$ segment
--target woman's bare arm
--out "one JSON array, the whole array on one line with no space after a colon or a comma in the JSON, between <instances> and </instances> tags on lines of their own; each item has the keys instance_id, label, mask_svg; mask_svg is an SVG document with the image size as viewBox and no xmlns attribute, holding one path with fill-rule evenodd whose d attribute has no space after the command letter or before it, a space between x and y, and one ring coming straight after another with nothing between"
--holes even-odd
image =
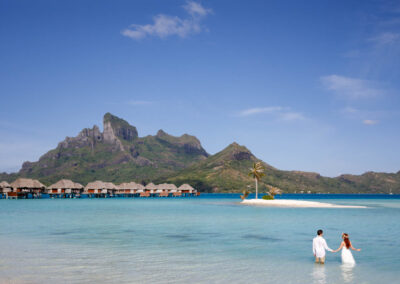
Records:
<instances>
[{"instance_id":1,"label":"woman's bare arm","mask_svg":"<svg viewBox=\"0 0 400 284\"><path fill-rule=\"evenodd\" d=\"M350 248L353 250L357 251L361 251L361 249L357 249L353 247L351 241L350 244Z\"/></svg>"},{"instance_id":2,"label":"woman's bare arm","mask_svg":"<svg viewBox=\"0 0 400 284\"><path fill-rule=\"evenodd\" d=\"M333 252L337 252L341 250L343 248L344 244L344 243L343 241L340 245L340 246L337 250L333 250Z\"/></svg>"}]
</instances>

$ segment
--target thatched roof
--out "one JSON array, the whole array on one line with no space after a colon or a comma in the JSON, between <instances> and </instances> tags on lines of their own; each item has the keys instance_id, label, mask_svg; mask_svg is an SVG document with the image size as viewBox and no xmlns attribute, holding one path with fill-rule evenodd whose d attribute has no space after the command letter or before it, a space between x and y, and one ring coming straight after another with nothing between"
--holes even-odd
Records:
<instances>
[{"instance_id":1,"label":"thatched roof","mask_svg":"<svg viewBox=\"0 0 400 284\"><path fill-rule=\"evenodd\" d=\"M104 182L98 180L98 181L88 183L85 188L85 190L94 189L102 189L106 188L106 186Z\"/></svg>"},{"instance_id":2,"label":"thatched roof","mask_svg":"<svg viewBox=\"0 0 400 284\"><path fill-rule=\"evenodd\" d=\"M184 184L182 185L177 189L180 190L194 190L194 188L188 184Z\"/></svg>"},{"instance_id":3,"label":"thatched roof","mask_svg":"<svg viewBox=\"0 0 400 284\"><path fill-rule=\"evenodd\" d=\"M111 182L104 182L104 187L105 185L104 189L118 189L118 187L114 184Z\"/></svg>"},{"instance_id":4,"label":"thatched roof","mask_svg":"<svg viewBox=\"0 0 400 284\"><path fill-rule=\"evenodd\" d=\"M136 186L138 190L144 190L145 188L146 187L141 184L137 183Z\"/></svg>"},{"instance_id":5,"label":"thatched roof","mask_svg":"<svg viewBox=\"0 0 400 284\"><path fill-rule=\"evenodd\" d=\"M139 189L137 184L134 182L130 182L128 183L123 183L118 186L119 189L121 189L134 190Z\"/></svg>"},{"instance_id":6,"label":"thatched roof","mask_svg":"<svg viewBox=\"0 0 400 284\"><path fill-rule=\"evenodd\" d=\"M1 182L0 183L0 188L11 188L12 187L8 182L4 181L3 181Z\"/></svg>"},{"instance_id":7,"label":"thatched roof","mask_svg":"<svg viewBox=\"0 0 400 284\"><path fill-rule=\"evenodd\" d=\"M152 183L150 183L146 185L145 188L145 189L150 190L154 190L158 189L157 186Z\"/></svg>"},{"instance_id":8,"label":"thatched roof","mask_svg":"<svg viewBox=\"0 0 400 284\"><path fill-rule=\"evenodd\" d=\"M84 187L82 184L78 183L74 183L75 185L75 189L83 189Z\"/></svg>"},{"instance_id":9,"label":"thatched roof","mask_svg":"<svg viewBox=\"0 0 400 284\"><path fill-rule=\"evenodd\" d=\"M170 184L165 183L157 185L157 189L162 190L176 190L177 188L174 184Z\"/></svg>"},{"instance_id":10,"label":"thatched roof","mask_svg":"<svg viewBox=\"0 0 400 284\"><path fill-rule=\"evenodd\" d=\"M166 184L168 185L168 189L171 190L176 190L177 188L175 184Z\"/></svg>"},{"instance_id":11,"label":"thatched roof","mask_svg":"<svg viewBox=\"0 0 400 284\"><path fill-rule=\"evenodd\" d=\"M74 183L73 181L65 179L63 179L53 184L48 187L50 189L82 189L83 187L82 185L78 183Z\"/></svg>"},{"instance_id":12,"label":"thatched roof","mask_svg":"<svg viewBox=\"0 0 400 284\"><path fill-rule=\"evenodd\" d=\"M165 183L157 185L157 189L160 190L168 190L168 184Z\"/></svg>"},{"instance_id":13,"label":"thatched roof","mask_svg":"<svg viewBox=\"0 0 400 284\"><path fill-rule=\"evenodd\" d=\"M17 188L29 188L34 189L45 188L45 187L42 183L37 180L25 178L19 178L12 183L11 182L11 186L16 189Z\"/></svg>"},{"instance_id":14,"label":"thatched roof","mask_svg":"<svg viewBox=\"0 0 400 284\"><path fill-rule=\"evenodd\" d=\"M125 189L129 189L128 186L129 188L129 183L122 183L118 185L117 184L118 189L124 190Z\"/></svg>"}]
</instances>

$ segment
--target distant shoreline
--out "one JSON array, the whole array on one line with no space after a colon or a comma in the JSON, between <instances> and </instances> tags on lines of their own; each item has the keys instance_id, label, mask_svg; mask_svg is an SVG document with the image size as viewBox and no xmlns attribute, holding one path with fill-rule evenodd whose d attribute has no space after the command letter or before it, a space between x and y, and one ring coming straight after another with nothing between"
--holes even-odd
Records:
<instances>
[{"instance_id":1,"label":"distant shoreline","mask_svg":"<svg viewBox=\"0 0 400 284\"><path fill-rule=\"evenodd\" d=\"M301 194L302 193L283 193L285 194L275 196L276 199L290 198L309 199L322 199L347 198L361 199L365 197L366 198L373 198L396 199L400 199L400 194L370 193L313 193L309 194L305 193ZM230 192L224 193L206 193L202 192L201 195L202 197L209 196L216 196L220 195L220 196L224 195L239 196L243 193ZM256 195L251 193L247 199L251 199ZM266 194L259 194L259 198Z\"/></svg>"},{"instance_id":2,"label":"distant shoreline","mask_svg":"<svg viewBox=\"0 0 400 284\"><path fill-rule=\"evenodd\" d=\"M346 208L359 209L363 209L367 208L366 206L352 205L346 205L329 203L323 202L309 201L290 199L276 199L272 200L256 199L246 199L239 203L242 205L249 206L275 207L301 208Z\"/></svg>"}]
</instances>

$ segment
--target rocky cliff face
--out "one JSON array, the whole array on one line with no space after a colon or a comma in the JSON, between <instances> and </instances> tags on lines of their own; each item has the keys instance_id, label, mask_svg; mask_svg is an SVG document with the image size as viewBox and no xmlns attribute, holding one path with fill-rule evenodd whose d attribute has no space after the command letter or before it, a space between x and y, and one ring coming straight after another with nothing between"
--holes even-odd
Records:
<instances>
[{"instance_id":1,"label":"rocky cliff face","mask_svg":"<svg viewBox=\"0 0 400 284\"><path fill-rule=\"evenodd\" d=\"M104 130L103 135L105 140L112 143L116 140L120 139L131 142L138 138L138 132L136 127L130 125L128 122L109 113L104 115L103 124L103 128Z\"/></svg>"},{"instance_id":2,"label":"rocky cliff face","mask_svg":"<svg viewBox=\"0 0 400 284\"><path fill-rule=\"evenodd\" d=\"M83 129L76 137L66 137L65 140L59 143L58 148L80 147L82 147L89 146L93 148L97 143L101 143L103 140L103 136L98 127L98 126L94 125L92 129L88 128Z\"/></svg>"},{"instance_id":3,"label":"rocky cliff face","mask_svg":"<svg viewBox=\"0 0 400 284\"><path fill-rule=\"evenodd\" d=\"M60 142L56 149L50 151L44 155L36 162L25 162L18 175L40 178L54 181L60 177L69 177L78 182L84 182L96 177L113 181L120 181L132 180L134 176L138 179L150 179L150 177L159 176L182 169L195 162L206 158L208 154L202 147L199 140L193 136L185 134L180 137L174 137L161 130L155 136L139 137L137 129L126 121L107 112L103 119L103 132L100 131L98 126L83 129L76 137L66 137L64 141Z\"/></svg>"}]
</instances>

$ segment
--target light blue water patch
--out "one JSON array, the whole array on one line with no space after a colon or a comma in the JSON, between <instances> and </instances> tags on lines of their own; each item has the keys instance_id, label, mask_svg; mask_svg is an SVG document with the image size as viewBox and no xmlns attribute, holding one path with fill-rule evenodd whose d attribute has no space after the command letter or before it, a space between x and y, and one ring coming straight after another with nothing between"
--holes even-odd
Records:
<instances>
[{"instance_id":1,"label":"light blue water patch","mask_svg":"<svg viewBox=\"0 0 400 284\"><path fill-rule=\"evenodd\" d=\"M276 208L241 206L237 196L217 196L213 195L200 198L158 199L92 199L0 200L0 282L26 283L230 283L394 283L398 281L400 266L400 226L398 221L400 216L400 199L360 198L311 199L317 201L345 204L366 205L369 209ZM339 254L328 253L326 266L314 265L311 247L312 239L319 228L324 229L328 245L335 250L339 245L341 232L349 233L354 246L362 248L362 252L353 252L358 265L353 268L342 267Z\"/></svg>"}]
</instances>

